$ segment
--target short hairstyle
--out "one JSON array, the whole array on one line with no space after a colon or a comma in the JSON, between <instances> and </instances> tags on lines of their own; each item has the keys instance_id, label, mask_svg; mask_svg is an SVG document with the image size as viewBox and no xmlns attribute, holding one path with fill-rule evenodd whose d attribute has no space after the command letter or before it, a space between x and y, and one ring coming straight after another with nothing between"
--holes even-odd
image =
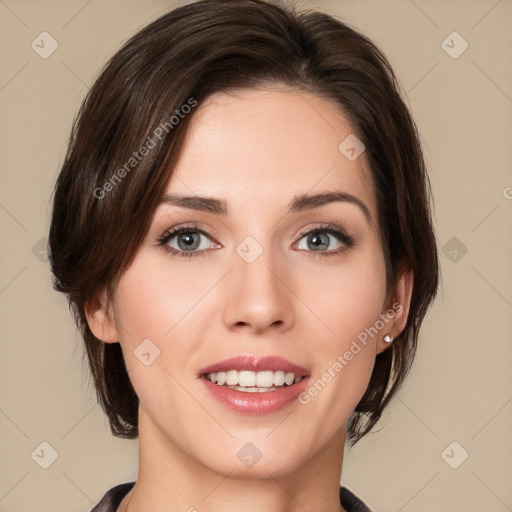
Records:
<instances>
[{"instance_id":1,"label":"short hairstyle","mask_svg":"<svg viewBox=\"0 0 512 512\"><path fill-rule=\"evenodd\" d=\"M395 290L399 271L412 269L414 281L407 324L388 349L377 355L369 385L348 421L347 438L352 446L373 427L409 372L416 350L420 325L437 292L439 267L436 241L430 211L431 190L416 126L402 98L400 86L385 56L367 37L332 16L270 0L201 0L175 9L152 22L127 41L105 66L84 100L73 124L67 152L55 186L48 249L55 290L65 293L72 313L83 338L98 399L109 421L113 436L132 439L138 437L138 398L130 382L119 343L104 343L94 336L87 323L84 305L98 290L106 289L109 304L121 273L130 264L147 231L176 161L188 126L199 105L212 94L278 84L318 95L338 105L359 139L364 143L377 199L379 231L383 248L389 297Z\"/></svg>"}]
</instances>

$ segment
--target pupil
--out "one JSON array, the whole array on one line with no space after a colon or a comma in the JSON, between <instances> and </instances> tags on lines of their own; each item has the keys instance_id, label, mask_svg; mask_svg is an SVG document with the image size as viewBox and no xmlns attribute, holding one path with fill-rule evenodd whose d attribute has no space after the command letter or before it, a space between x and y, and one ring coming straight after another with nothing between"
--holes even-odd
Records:
<instances>
[{"instance_id":1,"label":"pupil","mask_svg":"<svg viewBox=\"0 0 512 512\"><path fill-rule=\"evenodd\" d=\"M324 235L314 234L316 235L312 235L312 245L318 248L319 247L326 248L328 245L328 239L326 242L322 242L320 238Z\"/></svg>"},{"instance_id":2,"label":"pupil","mask_svg":"<svg viewBox=\"0 0 512 512\"><path fill-rule=\"evenodd\" d=\"M194 233L184 233L180 239L180 242L184 240L185 248L189 249L192 248L196 248L198 244L197 245L197 240L194 240Z\"/></svg>"}]
</instances>

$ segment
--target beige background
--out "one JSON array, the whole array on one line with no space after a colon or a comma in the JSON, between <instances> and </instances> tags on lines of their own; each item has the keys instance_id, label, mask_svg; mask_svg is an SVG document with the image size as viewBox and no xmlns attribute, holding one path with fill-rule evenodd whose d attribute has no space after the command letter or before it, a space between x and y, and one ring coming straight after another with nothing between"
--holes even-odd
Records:
<instances>
[{"instance_id":1,"label":"beige background","mask_svg":"<svg viewBox=\"0 0 512 512\"><path fill-rule=\"evenodd\" d=\"M512 172L512 0L473 1L408 0L378 1L298 0L299 5L316 8L335 15L369 35L388 56L408 96L408 101L421 133L432 181L444 287L424 324L418 356L409 380L375 430L346 455L342 481L378 512L469 511L502 512L512 509ZM160 0L16 0L0 0L0 53L1 151L0 218L2 238L0 285L1 339L0 410L1 447L0 470L0 512L86 512L115 484L136 479L138 442L113 439L81 362L82 348L63 297L52 291L49 270L40 251L49 226L49 198L64 153L72 118L103 63L138 29L179 3ZM31 42L45 30L58 42L58 49L45 60L31 48ZM45 440L59 455L48 469L42 469L30 455ZM458 58L452 58L440 44L455 30L470 44ZM462 39L447 39L452 53L461 50ZM470 456L456 470L449 466L461 461L464 449ZM443 451L455 440L460 446Z\"/></svg>"}]
</instances>

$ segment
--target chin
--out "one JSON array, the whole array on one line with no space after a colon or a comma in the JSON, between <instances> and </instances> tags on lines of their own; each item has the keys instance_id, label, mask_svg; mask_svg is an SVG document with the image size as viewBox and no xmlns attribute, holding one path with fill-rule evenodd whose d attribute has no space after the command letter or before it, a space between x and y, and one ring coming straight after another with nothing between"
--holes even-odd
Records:
<instances>
[{"instance_id":1,"label":"chin","mask_svg":"<svg viewBox=\"0 0 512 512\"><path fill-rule=\"evenodd\" d=\"M268 479L270 475L278 477L283 476L297 470L305 461L307 455L304 451L305 444L301 442L299 446L289 438L289 443L285 442L282 437L274 442L265 439L268 433L256 432L253 437L250 431L245 431L244 435L225 442L217 438L207 439L203 436L200 447L196 445L193 449L194 453L189 453L199 465L212 472L229 478L250 479Z\"/></svg>"},{"instance_id":2,"label":"chin","mask_svg":"<svg viewBox=\"0 0 512 512\"><path fill-rule=\"evenodd\" d=\"M296 470L301 465L302 461L282 453L277 453L272 457L263 457L256 461L246 465L235 458L234 462L229 462L222 464L206 465L210 470L225 477L244 480L255 480L268 479L270 476L275 477L281 477L291 473Z\"/></svg>"}]
</instances>

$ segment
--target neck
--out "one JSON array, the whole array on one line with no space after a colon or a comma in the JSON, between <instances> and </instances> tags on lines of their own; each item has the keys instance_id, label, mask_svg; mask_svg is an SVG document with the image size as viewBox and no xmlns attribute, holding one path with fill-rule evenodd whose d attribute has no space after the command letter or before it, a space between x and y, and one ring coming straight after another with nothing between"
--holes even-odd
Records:
<instances>
[{"instance_id":1,"label":"neck","mask_svg":"<svg viewBox=\"0 0 512 512\"><path fill-rule=\"evenodd\" d=\"M139 512L145 510L156 512L211 512L221 510L225 512L237 512L241 509L248 512L264 511L269 512L303 512L308 509L323 512L344 512L339 500L339 492L345 433L341 432L327 443L322 450L287 474L276 476L262 467L256 476L233 477L232 472L223 475L213 471L187 455L161 433L145 414L139 411L139 470L137 480L133 488L122 501L116 512Z\"/></svg>"}]
</instances>

